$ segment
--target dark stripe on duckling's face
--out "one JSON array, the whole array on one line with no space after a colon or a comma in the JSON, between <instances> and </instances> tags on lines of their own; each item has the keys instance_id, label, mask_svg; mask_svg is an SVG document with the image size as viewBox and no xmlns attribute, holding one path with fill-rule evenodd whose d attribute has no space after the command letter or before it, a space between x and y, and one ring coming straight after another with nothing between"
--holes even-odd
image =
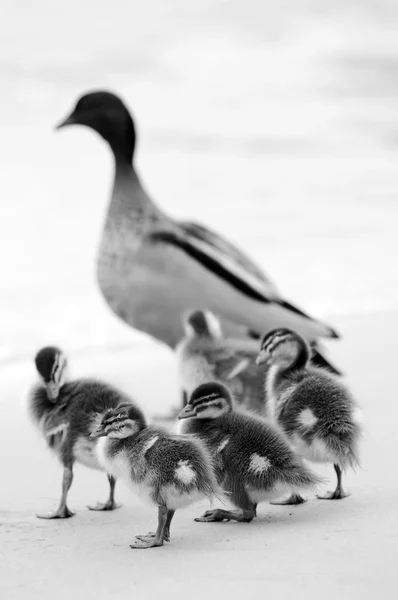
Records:
<instances>
[{"instance_id":1,"label":"dark stripe on duckling's face","mask_svg":"<svg viewBox=\"0 0 398 600\"><path fill-rule=\"evenodd\" d=\"M200 418L216 418L228 412L232 409L232 399L228 390L224 385L217 382L210 382L199 386L194 391L187 406L182 410L178 416L179 419L191 418L195 417Z\"/></svg>"}]
</instances>

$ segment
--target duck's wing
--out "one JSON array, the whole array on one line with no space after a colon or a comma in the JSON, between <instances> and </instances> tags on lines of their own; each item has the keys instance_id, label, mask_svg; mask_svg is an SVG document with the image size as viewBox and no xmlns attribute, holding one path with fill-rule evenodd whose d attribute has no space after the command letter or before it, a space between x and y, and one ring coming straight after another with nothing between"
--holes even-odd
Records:
<instances>
[{"instance_id":1,"label":"duck's wing","mask_svg":"<svg viewBox=\"0 0 398 600\"><path fill-rule=\"evenodd\" d=\"M279 297L279 293L275 286L260 267L240 249L215 232L197 223L189 222L179 222L180 227L189 235L205 242L224 254L229 256L248 273L256 277L259 281L263 282L263 286L267 288L269 297Z\"/></svg>"},{"instance_id":2,"label":"duck's wing","mask_svg":"<svg viewBox=\"0 0 398 600\"><path fill-rule=\"evenodd\" d=\"M287 311L291 316L296 315L301 321L305 320L308 325L312 324L319 330L318 335L335 338L339 337L335 330L329 326L311 317L295 306L281 298L274 287L264 275L258 276L259 268L239 250L215 234L201 227L196 227L182 223L180 227L157 228L150 233L151 242L157 242L177 247L192 259L200 264L219 278L223 280L245 296L257 301L268 304L273 307L280 307ZM253 331L254 336L262 335L263 331Z\"/></svg>"}]
</instances>

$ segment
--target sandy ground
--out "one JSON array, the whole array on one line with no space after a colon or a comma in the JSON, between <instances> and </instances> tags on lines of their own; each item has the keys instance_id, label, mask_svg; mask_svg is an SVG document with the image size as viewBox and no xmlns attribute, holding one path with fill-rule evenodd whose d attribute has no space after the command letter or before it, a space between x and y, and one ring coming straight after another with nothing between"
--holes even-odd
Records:
<instances>
[{"instance_id":1,"label":"sandy ground","mask_svg":"<svg viewBox=\"0 0 398 600\"><path fill-rule=\"evenodd\" d=\"M16 364L3 368L1 381L0 424L1 495L0 530L1 539L0 596L3 600L47 598L158 598L214 598L224 594L233 599L249 593L254 599L266 595L271 598L372 598L377 594L385 598L394 597L396 576L398 524L398 490L396 482L397 440L395 414L395 366L398 347L398 313L384 313L379 315L333 319L344 335L344 341L333 346L333 356L346 370L349 382L362 404L367 419L362 456L363 468L356 474L348 474L347 485L352 495L344 501L326 502L312 499L301 507L280 507L261 505L258 518L250 524L198 524L192 519L206 508L205 504L193 506L175 516L171 544L159 549L135 551L127 546L135 534L154 529L157 509L142 504L120 485L117 494L123 505L118 511L108 514L88 512L86 505L105 498L107 491L105 476L78 466L70 497L70 507L77 511L74 518L60 522L48 522L35 519L35 512L49 510L57 504L60 491L60 467L47 451L28 421L21 406L20 397L33 374L30 364ZM149 350L72 356L76 373L101 373L135 395L150 415L166 412L176 401L176 385L173 358L165 352L148 346ZM331 475L331 469L321 469L322 473Z\"/></svg>"}]
</instances>

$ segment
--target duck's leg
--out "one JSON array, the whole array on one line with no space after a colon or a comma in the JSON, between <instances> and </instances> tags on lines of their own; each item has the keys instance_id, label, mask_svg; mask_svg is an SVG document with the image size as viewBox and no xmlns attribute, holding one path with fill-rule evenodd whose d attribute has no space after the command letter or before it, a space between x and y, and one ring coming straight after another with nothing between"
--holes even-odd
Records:
<instances>
[{"instance_id":1,"label":"duck's leg","mask_svg":"<svg viewBox=\"0 0 398 600\"><path fill-rule=\"evenodd\" d=\"M137 536L132 544L129 546L134 549L144 549L152 547L162 546L165 540L165 532L167 524L168 516L169 511L165 505L159 505L158 514L158 526L154 537L148 536ZM171 515L170 520L171 521L173 515Z\"/></svg>"},{"instance_id":2,"label":"duck's leg","mask_svg":"<svg viewBox=\"0 0 398 600\"><path fill-rule=\"evenodd\" d=\"M67 518L72 517L75 513L68 509L67 504L67 495L71 486L73 479L73 470L72 465L67 465L69 466L64 466L62 486L62 493L60 503L58 509L54 513L46 514L47 515L41 514L36 515L38 518L47 519Z\"/></svg>"},{"instance_id":3,"label":"duck's leg","mask_svg":"<svg viewBox=\"0 0 398 600\"><path fill-rule=\"evenodd\" d=\"M338 464L334 464L334 468L337 476L337 484L336 489L332 492L327 492L324 496L318 495L317 497L320 499L342 499L350 495L344 491L342 484L342 472L341 468Z\"/></svg>"},{"instance_id":4,"label":"duck's leg","mask_svg":"<svg viewBox=\"0 0 398 600\"><path fill-rule=\"evenodd\" d=\"M175 513L175 510L168 510L167 518L164 533L164 541L170 542L170 527L171 521ZM139 539L146 541L144 540L152 539L156 537L156 532L151 532L145 535L139 535L135 537Z\"/></svg>"},{"instance_id":5,"label":"duck's leg","mask_svg":"<svg viewBox=\"0 0 398 600\"><path fill-rule=\"evenodd\" d=\"M275 505L297 505L305 503L307 500L298 494L297 494L292 493L290 497L284 500L281 500L271 501L270 504Z\"/></svg>"},{"instance_id":6,"label":"duck's leg","mask_svg":"<svg viewBox=\"0 0 398 600\"><path fill-rule=\"evenodd\" d=\"M110 492L108 500L104 503L98 503L94 506L88 506L89 510L96 511L111 511L116 509L120 507L120 505L116 504L114 498L114 493L116 481L114 477L108 474L107 475L110 486Z\"/></svg>"}]
</instances>

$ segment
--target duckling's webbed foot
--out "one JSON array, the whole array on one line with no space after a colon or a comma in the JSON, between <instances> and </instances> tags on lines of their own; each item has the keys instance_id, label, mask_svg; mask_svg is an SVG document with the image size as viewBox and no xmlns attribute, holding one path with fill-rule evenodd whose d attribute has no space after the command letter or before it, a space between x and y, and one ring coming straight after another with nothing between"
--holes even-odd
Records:
<instances>
[{"instance_id":1,"label":"duckling's webbed foot","mask_svg":"<svg viewBox=\"0 0 398 600\"><path fill-rule=\"evenodd\" d=\"M241 522L250 522L256 515L256 510L233 511L229 511L222 509L215 509L206 511L203 516L193 519L197 522L214 522L229 521L233 520Z\"/></svg>"},{"instance_id":2,"label":"duckling's webbed foot","mask_svg":"<svg viewBox=\"0 0 398 600\"><path fill-rule=\"evenodd\" d=\"M334 467L337 477L337 485L335 490L331 492L327 492L326 494L322 495L317 495L317 499L328 499L326 500L342 499L348 497L350 494L343 489L342 482L342 471L339 465L335 464Z\"/></svg>"},{"instance_id":3,"label":"duckling's webbed foot","mask_svg":"<svg viewBox=\"0 0 398 600\"><path fill-rule=\"evenodd\" d=\"M94 506L87 506L88 509L92 511L110 511L115 510L121 506L120 504L116 504L114 500L112 500L108 499L108 501L104 503L98 503Z\"/></svg>"},{"instance_id":4,"label":"duckling's webbed foot","mask_svg":"<svg viewBox=\"0 0 398 600\"><path fill-rule=\"evenodd\" d=\"M163 545L164 541L170 541L170 524L175 512L174 510L169 510L164 506L159 506L158 515L158 527L156 533L150 533L146 535L138 535L130 546L133 549L144 549Z\"/></svg>"},{"instance_id":5,"label":"duckling's webbed foot","mask_svg":"<svg viewBox=\"0 0 398 600\"><path fill-rule=\"evenodd\" d=\"M67 495L72 483L73 479L73 473L72 466L66 466L64 468L62 486L62 493L59 507L54 513L50 513L45 515L41 514L35 515L39 518L44 519L63 519L72 517L75 513L68 508L66 503L67 501Z\"/></svg>"},{"instance_id":6,"label":"duckling's webbed foot","mask_svg":"<svg viewBox=\"0 0 398 600\"><path fill-rule=\"evenodd\" d=\"M64 519L72 517L76 514L72 511L65 505L66 506L60 506L55 512L46 514L36 514L37 518L44 519Z\"/></svg>"},{"instance_id":7,"label":"duckling's webbed foot","mask_svg":"<svg viewBox=\"0 0 398 600\"><path fill-rule=\"evenodd\" d=\"M110 494L108 500L104 503L98 503L94 506L88 506L87 509L94 511L111 511L117 509L122 505L116 504L114 497L114 493L116 481L111 475L108 475L108 479L110 486Z\"/></svg>"},{"instance_id":8,"label":"duckling's webbed foot","mask_svg":"<svg viewBox=\"0 0 398 600\"><path fill-rule=\"evenodd\" d=\"M275 505L299 505L305 503L307 500L298 494L291 494L291 496L285 500L281 500L271 501L270 504Z\"/></svg>"}]
</instances>

